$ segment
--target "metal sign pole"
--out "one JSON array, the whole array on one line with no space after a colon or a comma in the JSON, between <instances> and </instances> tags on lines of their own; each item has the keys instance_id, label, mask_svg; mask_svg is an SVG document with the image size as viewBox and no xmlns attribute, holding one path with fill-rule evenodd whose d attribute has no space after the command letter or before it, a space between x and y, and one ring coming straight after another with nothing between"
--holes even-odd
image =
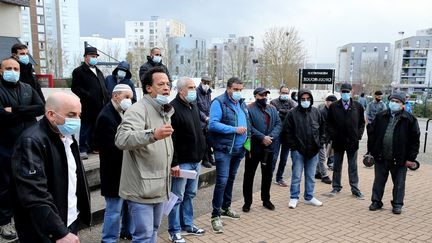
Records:
<instances>
[{"instance_id":1,"label":"metal sign pole","mask_svg":"<svg viewBox=\"0 0 432 243\"><path fill-rule=\"evenodd\" d=\"M299 79L298 88L298 92L300 90L301 84L302 73L302 69L299 69L298 72Z\"/></svg>"}]
</instances>

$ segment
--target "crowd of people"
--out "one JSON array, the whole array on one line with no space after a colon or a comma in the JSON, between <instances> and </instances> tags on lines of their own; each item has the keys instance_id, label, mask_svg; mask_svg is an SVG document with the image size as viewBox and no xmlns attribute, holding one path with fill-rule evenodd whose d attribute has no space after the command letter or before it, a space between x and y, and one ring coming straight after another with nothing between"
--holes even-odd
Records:
<instances>
[{"instance_id":1,"label":"crowd of people","mask_svg":"<svg viewBox=\"0 0 432 243\"><path fill-rule=\"evenodd\" d=\"M263 207L269 210L276 210L271 200L270 189L272 184L290 188L289 208L295 209L300 201L300 184L304 172L305 187L302 200L306 205L319 206L324 205L314 194L315 178L332 187L327 196L334 197L342 190L342 169L344 154L347 154L349 183L353 197L364 201L364 194L360 191L357 164L359 144L366 127L368 135L368 154L375 159L375 177L369 210L376 211L383 207L382 199L386 182L390 172L394 184L392 206L394 214L400 214L403 206L407 168L414 164L418 153L420 132L416 118L405 110L405 94L399 93L390 94L388 107L381 101L382 93L378 90L372 103L354 101L351 84L344 83L341 87L341 99L330 93L321 106L315 107L311 90L301 89L294 93L284 86L280 88L278 98L268 102L269 89L257 87L253 92L255 101L247 105L242 97L243 81L235 77L228 79L225 93L211 98L212 78L205 76L197 87L192 78L184 77L177 81L177 96L170 102L172 82L159 48L153 48L139 74L144 96L138 101L129 64L123 60L106 79L97 66L98 50L93 47L86 47L82 64L72 72L72 93L56 92L45 98L35 77L26 46L18 44L11 48L12 57L1 61L0 76L0 234L5 239L19 238L19 242L80 242L76 232L84 225L91 226L90 194L82 160L88 159L90 153L98 153L100 161L101 194L105 199L106 206L102 230L102 242L117 242L121 237L136 242L156 242L165 206L173 198L172 208L168 213L168 232L170 240L175 243L185 242L185 235L199 236L206 233L204 227L195 225L193 201L197 193L201 166L216 167L216 178L212 201L211 228L214 233L224 233L223 218L238 220L241 216L231 206L234 182L241 162L245 158L243 189L243 213L252 213L254 179L257 167L261 167L261 199ZM292 162L291 182L286 181L283 176L290 151ZM74 137L79 133L79 143ZM328 170L333 170L331 179Z\"/></svg>"}]
</instances>

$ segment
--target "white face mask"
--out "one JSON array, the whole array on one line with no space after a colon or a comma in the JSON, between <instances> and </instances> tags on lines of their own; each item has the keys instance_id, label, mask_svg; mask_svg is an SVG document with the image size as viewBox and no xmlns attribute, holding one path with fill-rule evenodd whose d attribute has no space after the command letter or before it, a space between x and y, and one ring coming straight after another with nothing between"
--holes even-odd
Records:
<instances>
[{"instance_id":1,"label":"white face mask","mask_svg":"<svg viewBox=\"0 0 432 243\"><path fill-rule=\"evenodd\" d=\"M122 110L125 111L132 105L132 103L131 99L125 99L121 100L121 101L119 105Z\"/></svg>"},{"instance_id":2,"label":"white face mask","mask_svg":"<svg viewBox=\"0 0 432 243\"><path fill-rule=\"evenodd\" d=\"M119 79L121 79L125 78L126 74L127 73L123 70L118 70L117 75Z\"/></svg>"},{"instance_id":3,"label":"white face mask","mask_svg":"<svg viewBox=\"0 0 432 243\"><path fill-rule=\"evenodd\" d=\"M206 92L208 91L210 87L208 86L210 85L202 85L203 90Z\"/></svg>"}]
</instances>

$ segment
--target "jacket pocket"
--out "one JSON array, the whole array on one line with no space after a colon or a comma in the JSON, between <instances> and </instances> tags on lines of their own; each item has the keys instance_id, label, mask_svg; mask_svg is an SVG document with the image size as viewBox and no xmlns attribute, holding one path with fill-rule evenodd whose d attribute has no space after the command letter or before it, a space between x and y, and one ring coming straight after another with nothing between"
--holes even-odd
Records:
<instances>
[{"instance_id":1,"label":"jacket pocket","mask_svg":"<svg viewBox=\"0 0 432 243\"><path fill-rule=\"evenodd\" d=\"M155 171L151 172L147 171L143 171L139 174L141 174L140 186L139 195L142 198L146 199L150 199L159 198L166 195L167 191L167 172L165 171Z\"/></svg>"}]
</instances>

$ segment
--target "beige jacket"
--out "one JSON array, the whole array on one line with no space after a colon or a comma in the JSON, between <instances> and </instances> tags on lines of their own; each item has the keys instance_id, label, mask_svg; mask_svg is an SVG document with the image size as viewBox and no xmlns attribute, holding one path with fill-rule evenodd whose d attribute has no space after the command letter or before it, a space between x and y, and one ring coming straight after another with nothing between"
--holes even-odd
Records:
<instances>
[{"instance_id":1,"label":"beige jacket","mask_svg":"<svg viewBox=\"0 0 432 243\"><path fill-rule=\"evenodd\" d=\"M115 139L115 144L119 149L124 150L119 192L120 197L134 202L147 204L152 203L159 203L168 200L170 189L170 169L173 153L173 143L171 137L155 141L153 133L154 129L166 124L172 123L170 119L174 112L173 107L169 112L164 112L159 104L151 97L147 94L139 101L130 107L125 113L122 122L118 128Z\"/></svg>"}]
</instances>

